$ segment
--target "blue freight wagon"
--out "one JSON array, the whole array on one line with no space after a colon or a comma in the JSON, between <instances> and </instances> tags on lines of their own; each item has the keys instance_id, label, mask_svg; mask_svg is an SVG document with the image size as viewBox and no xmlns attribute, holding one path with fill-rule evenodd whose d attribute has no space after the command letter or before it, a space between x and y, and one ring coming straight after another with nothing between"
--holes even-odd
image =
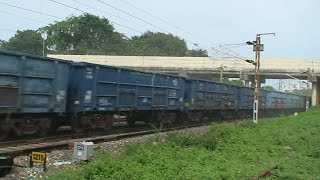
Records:
<instances>
[{"instance_id":1,"label":"blue freight wagon","mask_svg":"<svg viewBox=\"0 0 320 180\"><path fill-rule=\"evenodd\" d=\"M185 89L184 102L185 110L190 112L187 114L192 114L192 119L200 119L204 117L208 118L213 117L219 119L225 117L226 113L233 114L238 109L237 102L237 95L239 87L232 85L209 81L194 79L187 79L185 85Z\"/></svg>"},{"instance_id":2,"label":"blue freight wagon","mask_svg":"<svg viewBox=\"0 0 320 180\"><path fill-rule=\"evenodd\" d=\"M69 90L69 100L68 113L72 114L72 126L76 129L82 129L86 127L94 128L107 128L111 127L114 121L114 114L125 115L129 124L132 125L135 121L140 120L148 122L152 120L161 121L165 115L168 121L168 117L176 118L178 111L183 111L183 95L184 83L183 78L174 76L149 73L115 67L86 63L74 63L71 72Z\"/></svg>"},{"instance_id":3,"label":"blue freight wagon","mask_svg":"<svg viewBox=\"0 0 320 180\"><path fill-rule=\"evenodd\" d=\"M69 63L66 61L18 53L4 51L0 51L0 134L0 138L5 138L11 131L20 136L28 134L48 132L52 128L51 126L55 119L60 114L65 113L69 70Z\"/></svg>"},{"instance_id":4,"label":"blue freight wagon","mask_svg":"<svg viewBox=\"0 0 320 180\"><path fill-rule=\"evenodd\" d=\"M306 97L297 95L280 92L273 91L269 91L266 96L267 102L266 106L270 111L271 112L276 112L278 111L285 112L287 111L292 112L296 111L300 109L304 109L306 104Z\"/></svg>"}]
</instances>

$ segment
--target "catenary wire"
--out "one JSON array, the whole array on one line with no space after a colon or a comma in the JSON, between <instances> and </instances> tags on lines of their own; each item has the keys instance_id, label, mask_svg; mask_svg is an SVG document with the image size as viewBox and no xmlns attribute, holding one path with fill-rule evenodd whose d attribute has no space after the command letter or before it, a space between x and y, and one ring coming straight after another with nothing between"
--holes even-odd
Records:
<instances>
[{"instance_id":1,"label":"catenary wire","mask_svg":"<svg viewBox=\"0 0 320 180\"><path fill-rule=\"evenodd\" d=\"M0 2L0 4L1 4L12 7L35 13L58 19L62 20L64 18L57 17L59 16L52 15L45 13L29 9L14 5L9 4L2 2ZM152 24L142 19L124 11L111 5L104 2L100 0L96 0L108 6L118 10L119 11L136 18L137 19L141 20L141 21L151 25L166 32L170 33L170 32ZM140 31L124 25L111 21L109 22L113 22L111 23L121 26L134 31L141 33L144 33ZM82 12L86 12L73 7L54 0L49 0L51 1L65 6L76 10ZM188 42L194 44L194 46L199 47L199 44L189 40L185 39ZM223 52L213 48L212 49L221 54L231 54ZM7 31L16 32L14 31L2 28L2 30ZM234 57L239 58L239 57L232 55ZM240 58L241 59L243 59L244 58ZM207 48L202 48L205 49Z\"/></svg>"},{"instance_id":2,"label":"catenary wire","mask_svg":"<svg viewBox=\"0 0 320 180\"><path fill-rule=\"evenodd\" d=\"M99 2L116 10L121 12L125 14L141 21L156 28L168 33L170 33L170 32L158 26L153 24L138 17L129 13L118 8L107 3L100 0L96 0Z\"/></svg>"},{"instance_id":3,"label":"catenary wire","mask_svg":"<svg viewBox=\"0 0 320 180\"><path fill-rule=\"evenodd\" d=\"M61 5L67 7L78 11L83 13L87 13L84 11L79 9L68 5L54 0L48 0L50 1ZM131 30L141 33L143 33L143 32L127 26L117 23L113 21L108 20L110 21L110 22L119 26L124 27Z\"/></svg>"},{"instance_id":4,"label":"catenary wire","mask_svg":"<svg viewBox=\"0 0 320 180\"><path fill-rule=\"evenodd\" d=\"M0 26L0 30L5 31L12 32L16 33L16 31L4 28L1 28Z\"/></svg>"},{"instance_id":5,"label":"catenary wire","mask_svg":"<svg viewBox=\"0 0 320 180\"><path fill-rule=\"evenodd\" d=\"M180 30L181 31L189 34L192 35L192 33L188 32L187 32L181 28L172 24L169 22L146 11L136 6L134 6L134 5L123 0L118 0L121 1L123 3L128 5L146 14L163 22L170 25L171 26L175 28ZM236 44L222 44L225 45L236 45L238 47L246 45L246 43L238 43ZM237 58L242 57L239 59L246 59L246 58L233 51L230 50L230 51L240 57ZM199 44L192 41L190 41L186 39L186 41L187 41L193 44L197 47L199 47ZM228 54L234 57L237 57L235 56L225 52L224 51L223 54ZM220 54L223 52L220 52L223 50L219 50ZM205 47L204 49L206 49ZM215 51L217 51L216 49Z\"/></svg>"},{"instance_id":6,"label":"catenary wire","mask_svg":"<svg viewBox=\"0 0 320 180\"><path fill-rule=\"evenodd\" d=\"M1 4L12 7L20 9L31 12L43 15L54 18L59 19L63 19L54 15L47 14L42 12L36 11L29 9L14 5L9 4L2 2L0 2L0 4Z\"/></svg>"},{"instance_id":7,"label":"catenary wire","mask_svg":"<svg viewBox=\"0 0 320 180\"><path fill-rule=\"evenodd\" d=\"M136 19L137 19L152 26L164 31L168 33L170 33L170 32L164 29L146 21L138 17L133 15L118 8L102 1L100 0L96 0L99 2L114 9L135 18ZM54 0L48 0L54 2L58 4L63 5L63 6L68 7L81 12L83 13L87 13L86 12L77 8L75 8L71 6L65 4ZM193 41L192 41L185 39L188 42L194 44L194 46L199 47L199 44ZM126 26L123 27L125 27L138 32L143 33L143 32L138 31ZM242 59L243 60L244 58L234 56L236 55L231 55L231 56ZM120 24L110 21L111 22L118 25ZM222 53L225 54L230 54L228 53ZM121 25L119 26L124 26L122 25ZM207 49L205 48L204 48L202 49ZM217 49L216 51L218 51Z\"/></svg>"},{"instance_id":8,"label":"catenary wire","mask_svg":"<svg viewBox=\"0 0 320 180\"><path fill-rule=\"evenodd\" d=\"M148 15L165 23L177 29L190 35L192 35L192 33L186 31L180 27L173 24L168 21L154 15L148 12L147 11L140 8L136 6L134 6L134 5L123 0L120 0L121 2L126 4Z\"/></svg>"},{"instance_id":9,"label":"catenary wire","mask_svg":"<svg viewBox=\"0 0 320 180\"><path fill-rule=\"evenodd\" d=\"M23 16L16 14L1 10L0 11L2 13L3 13L15 16L20 18L27 19L31 21L37 22L43 24L47 24L49 23L45 23L45 22L34 19L24 16Z\"/></svg>"},{"instance_id":10,"label":"catenary wire","mask_svg":"<svg viewBox=\"0 0 320 180\"><path fill-rule=\"evenodd\" d=\"M137 25L144 28L148 29L147 27L140 24L138 24L127 19L123 18L120 16L115 15L102 10L97 8L84 3L80 2L77 0L71 0L74 2L82 5L95 10L101 12L110 16L113 16L114 17L130 23Z\"/></svg>"}]
</instances>

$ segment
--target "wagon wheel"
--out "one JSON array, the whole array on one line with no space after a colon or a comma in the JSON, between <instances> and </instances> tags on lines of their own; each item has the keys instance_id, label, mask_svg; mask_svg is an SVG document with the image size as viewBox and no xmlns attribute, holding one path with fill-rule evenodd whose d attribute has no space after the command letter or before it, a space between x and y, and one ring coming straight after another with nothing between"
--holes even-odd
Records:
<instances>
[{"instance_id":1,"label":"wagon wheel","mask_svg":"<svg viewBox=\"0 0 320 180\"><path fill-rule=\"evenodd\" d=\"M0 141L2 141L8 138L8 133L1 130L0 131Z\"/></svg>"},{"instance_id":2,"label":"wagon wheel","mask_svg":"<svg viewBox=\"0 0 320 180\"><path fill-rule=\"evenodd\" d=\"M113 124L115 120L114 115L105 115L104 117L106 124L105 123L105 128L103 129L108 129L112 128Z\"/></svg>"},{"instance_id":3,"label":"wagon wheel","mask_svg":"<svg viewBox=\"0 0 320 180\"><path fill-rule=\"evenodd\" d=\"M73 131L77 133L79 133L83 132L83 128L81 126L80 121L78 117L73 117L71 120L71 124L70 124L72 128Z\"/></svg>"},{"instance_id":4,"label":"wagon wheel","mask_svg":"<svg viewBox=\"0 0 320 180\"><path fill-rule=\"evenodd\" d=\"M87 117L82 117L84 118L88 118L87 122L88 120L89 122L90 128L94 130L97 129L97 119L96 119L92 117L93 118Z\"/></svg>"},{"instance_id":5,"label":"wagon wheel","mask_svg":"<svg viewBox=\"0 0 320 180\"><path fill-rule=\"evenodd\" d=\"M102 115L104 116L99 116L99 117L95 119L96 127L96 128L106 130L111 129L115 120L113 115Z\"/></svg>"},{"instance_id":6,"label":"wagon wheel","mask_svg":"<svg viewBox=\"0 0 320 180\"><path fill-rule=\"evenodd\" d=\"M11 173L9 172L13 169L10 167L6 168L0 168L0 177L3 177L9 173Z\"/></svg>"},{"instance_id":7,"label":"wagon wheel","mask_svg":"<svg viewBox=\"0 0 320 180\"><path fill-rule=\"evenodd\" d=\"M41 137L45 137L47 136L54 131L53 127L52 126L52 119L48 118L44 118L39 120L40 122L38 124L37 136Z\"/></svg>"},{"instance_id":8,"label":"wagon wheel","mask_svg":"<svg viewBox=\"0 0 320 180\"><path fill-rule=\"evenodd\" d=\"M9 132L8 131L9 127L4 126L6 125L1 125L0 128L0 141L4 140L8 138Z\"/></svg>"},{"instance_id":9,"label":"wagon wheel","mask_svg":"<svg viewBox=\"0 0 320 180\"><path fill-rule=\"evenodd\" d=\"M135 118L131 117L128 117L127 119L127 123L129 127L133 127L135 124L135 120L136 122Z\"/></svg>"}]
</instances>

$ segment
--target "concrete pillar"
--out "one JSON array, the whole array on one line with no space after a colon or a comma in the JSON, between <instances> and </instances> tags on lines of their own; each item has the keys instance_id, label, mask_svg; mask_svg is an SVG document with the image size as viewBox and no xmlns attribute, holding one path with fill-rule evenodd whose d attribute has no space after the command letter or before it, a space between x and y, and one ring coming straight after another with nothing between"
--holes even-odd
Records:
<instances>
[{"instance_id":1,"label":"concrete pillar","mask_svg":"<svg viewBox=\"0 0 320 180\"><path fill-rule=\"evenodd\" d=\"M312 106L315 106L319 104L319 94L320 88L319 79L317 78L317 74L313 74L309 77L311 78L309 79L312 84L312 88L311 97L312 98L311 103Z\"/></svg>"},{"instance_id":2,"label":"concrete pillar","mask_svg":"<svg viewBox=\"0 0 320 180\"><path fill-rule=\"evenodd\" d=\"M319 103L319 96L320 86L319 82L312 82L312 96L311 94L312 100L311 105L314 106L318 105Z\"/></svg>"},{"instance_id":3,"label":"concrete pillar","mask_svg":"<svg viewBox=\"0 0 320 180\"><path fill-rule=\"evenodd\" d=\"M251 87L254 88L255 86L255 80L254 79L250 81L251 83Z\"/></svg>"},{"instance_id":4,"label":"concrete pillar","mask_svg":"<svg viewBox=\"0 0 320 180\"><path fill-rule=\"evenodd\" d=\"M184 71L180 71L178 74L178 76L184 77L188 78L186 77L189 77L187 73Z\"/></svg>"},{"instance_id":5,"label":"concrete pillar","mask_svg":"<svg viewBox=\"0 0 320 180\"><path fill-rule=\"evenodd\" d=\"M245 72L241 71L240 74L239 80L240 78L240 80L244 80L245 84L246 87L250 87L250 81L251 83L251 87L253 83L254 85L254 81L252 84L252 76L247 75L247 72Z\"/></svg>"},{"instance_id":6,"label":"concrete pillar","mask_svg":"<svg viewBox=\"0 0 320 180\"><path fill-rule=\"evenodd\" d=\"M243 81L245 82L245 87L250 87L250 81L248 80Z\"/></svg>"}]
</instances>

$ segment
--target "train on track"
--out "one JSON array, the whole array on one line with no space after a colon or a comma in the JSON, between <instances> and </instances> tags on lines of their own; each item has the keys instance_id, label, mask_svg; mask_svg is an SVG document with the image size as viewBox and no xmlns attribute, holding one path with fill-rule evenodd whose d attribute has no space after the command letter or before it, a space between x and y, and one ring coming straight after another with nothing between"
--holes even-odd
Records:
<instances>
[{"instance_id":1,"label":"train on track","mask_svg":"<svg viewBox=\"0 0 320 180\"><path fill-rule=\"evenodd\" d=\"M163 123L193 121L199 121L203 119L221 119L231 117L239 118L252 117L253 101L253 88L231 85L209 81L162 74L144 72L116 67L86 63L76 63L68 61L5 51L0 51L0 139L4 139L11 135L22 136L33 134L43 136L51 132L55 132L59 126L70 126L76 131L81 131L85 129L109 129L115 120L115 115L125 116L128 125L132 125L137 121ZM280 92L261 90L260 95L259 112L260 116L301 111L305 108L306 97Z\"/></svg>"}]
</instances>

